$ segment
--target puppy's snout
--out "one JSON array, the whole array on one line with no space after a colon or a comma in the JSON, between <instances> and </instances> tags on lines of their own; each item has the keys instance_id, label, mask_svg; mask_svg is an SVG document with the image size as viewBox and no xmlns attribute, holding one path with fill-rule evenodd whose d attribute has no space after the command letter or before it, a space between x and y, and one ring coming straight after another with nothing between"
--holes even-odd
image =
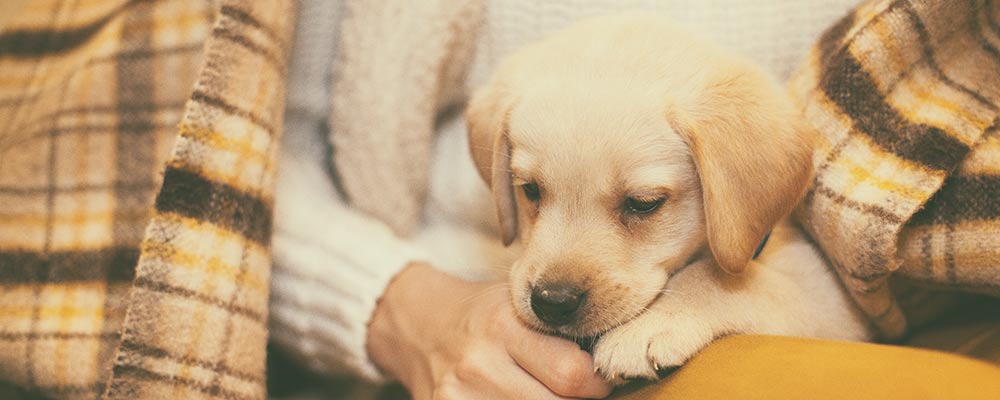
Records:
<instances>
[{"instance_id":1,"label":"puppy's snout","mask_svg":"<svg viewBox=\"0 0 1000 400\"><path fill-rule=\"evenodd\" d=\"M558 285L547 285L532 288L531 305L532 310L539 319L548 324L554 326L566 325L574 320L577 316L577 312L586 300L586 292L572 286Z\"/></svg>"}]
</instances>

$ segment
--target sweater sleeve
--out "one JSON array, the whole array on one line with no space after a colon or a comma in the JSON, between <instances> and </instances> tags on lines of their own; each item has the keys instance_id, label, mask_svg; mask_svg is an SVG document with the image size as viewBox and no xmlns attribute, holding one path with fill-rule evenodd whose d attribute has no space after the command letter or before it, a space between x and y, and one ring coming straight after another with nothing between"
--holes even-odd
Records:
<instances>
[{"instance_id":1,"label":"sweater sleeve","mask_svg":"<svg viewBox=\"0 0 1000 400\"><path fill-rule=\"evenodd\" d=\"M477 0L438 0L416 1L346 0L334 75L330 140L337 153L333 160L349 202L356 208L382 220L397 233L409 235L419 228L428 182L431 149L438 112L459 100L464 91L460 84L472 54L476 29L480 24L482 2Z\"/></svg>"},{"instance_id":2,"label":"sweater sleeve","mask_svg":"<svg viewBox=\"0 0 1000 400\"><path fill-rule=\"evenodd\" d=\"M367 325L378 301L391 279L411 261L428 261L439 267L460 264L468 259L463 251L445 251L454 247L452 239L469 237L461 242L479 243L466 227L452 227L451 221L431 217L427 226L420 225L431 165L436 112L458 100L478 18L480 2L474 0L403 2L346 0L338 11L343 17L322 17L303 7L289 76L291 90L276 191L270 326L273 343L320 373L328 375L352 374L376 381L384 379L366 353ZM323 106L328 98L332 104L329 129L334 150L334 164L326 156L328 145L317 133L322 130ZM320 68L322 57L333 60L334 81L332 93L317 91L330 68ZM349 201L341 197L328 172L332 165ZM328 39L330 25L327 21L340 20L336 39ZM313 0L303 2L321 11L328 3Z\"/></svg>"},{"instance_id":3,"label":"sweater sleeve","mask_svg":"<svg viewBox=\"0 0 1000 400\"><path fill-rule=\"evenodd\" d=\"M298 149L290 136L280 165L275 204L275 230L273 240L274 267L272 272L271 319L271 336L277 345L307 363L310 368L324 374L353 374L375 381L382 380L381 375L368 358L366 351L367 324L378 301L392 277L411 261L426 259L420 248L409 241L399 238L383 223L348 206L340 199L324 168L323 161L307 149Z\"/></svg>"}]
</instances>

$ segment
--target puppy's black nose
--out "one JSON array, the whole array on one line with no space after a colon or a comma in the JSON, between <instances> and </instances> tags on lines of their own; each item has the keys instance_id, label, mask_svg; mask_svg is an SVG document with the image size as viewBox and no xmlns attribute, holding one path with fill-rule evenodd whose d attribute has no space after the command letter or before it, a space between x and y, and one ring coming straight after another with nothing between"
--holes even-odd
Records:
<instances>
[{"instance_id":1,"label":"puppy's black nose","mask_svg":"<svg viewBox=\"0 0 1000 400\"><path fill-rule=\"evenodd\" d=\"M565 325L575 319L577 310L579 309L585 300L587 294L574 287L568 286L551 285L553 286L534 287L532 290L531 303L531 307L536 316L544 322L550 325L555 326Z\"/></svg>"}]
</instances>

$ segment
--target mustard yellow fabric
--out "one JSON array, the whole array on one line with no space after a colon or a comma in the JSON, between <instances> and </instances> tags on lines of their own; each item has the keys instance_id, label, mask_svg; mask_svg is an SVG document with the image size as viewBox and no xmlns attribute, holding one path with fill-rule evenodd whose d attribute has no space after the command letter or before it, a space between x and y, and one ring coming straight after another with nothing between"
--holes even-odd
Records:
<instances>
[{"instance_id":1,"label":"mustard yellow fabric","mask_svg":"<svg viewBox=\"0 0 1000 400\"><path fill-rule=\"evenodd\" d=\"M872 399L886 400L897 399L1000 399L1000 367L978 360L941 352L906 347L773 336L738 335L720 339L705 349L681 369L663 381L650 385L637 385L624 388L612 397L619 400L702 399L853 399L857 400Z\"/></svg>"}]
</instances>

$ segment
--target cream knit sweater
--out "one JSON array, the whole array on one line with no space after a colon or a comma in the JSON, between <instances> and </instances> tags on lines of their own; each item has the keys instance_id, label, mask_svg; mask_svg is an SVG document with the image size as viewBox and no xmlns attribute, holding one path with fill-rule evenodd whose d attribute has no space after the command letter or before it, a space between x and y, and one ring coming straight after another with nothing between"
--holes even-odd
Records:
<instances>
[{"instance_id":1,"label":"cream knit sweater","mask_svg":"<svg viewBox=\"0 0 1000 400\"><path fill-rule=\"evenodd\" d=\"M349 373L377 381L382 378L365 353L366 324L388 281L410 261L419 260L470 279L496 279L518 250L502 248L496 233L494 209L486 189L474 170L466 146L465 128L458 105L490 75L497 62L514 49L584 17L631 9L664 13L694 31L751 58L784 80L818 35L854 4L854 0L801 1L797 0L623 0L485 0L438 0L414 2L350 0L343 1L303 0L301 6L290 72L285 139L278 180L274 243L275 265L272 277L271 328L273 341L315 370L329 374ZM333 146L334 174L330 174L327 133ZM332 181L336 175L350 202L345 202Z\"/></svg>"}]
</instances>

